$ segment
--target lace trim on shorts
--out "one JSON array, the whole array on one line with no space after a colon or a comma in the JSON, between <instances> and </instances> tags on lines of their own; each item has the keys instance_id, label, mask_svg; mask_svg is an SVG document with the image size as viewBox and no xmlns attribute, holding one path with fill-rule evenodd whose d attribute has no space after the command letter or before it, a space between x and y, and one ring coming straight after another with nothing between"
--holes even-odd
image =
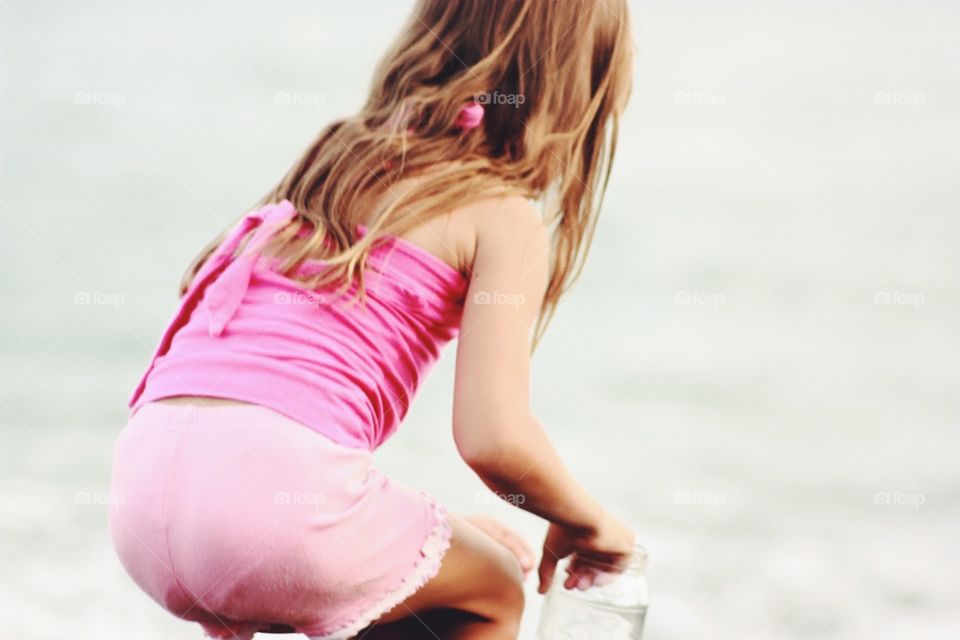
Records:
<instances>
[{"instance_id":1,"label":"lace trim on shorts","mask_svg":"<svg viewBox=\"0 0 960 640\"><path fill-rule=\"evenodd\" d=\"M443 557L450 547L451 528L446 508L427 493L421 492L429 500L437 519L437 523L428 535L420 549L421 556L411 573L406 576L398 586L383 593L372 607L356 619L332 631L320 635L312 634L308 636L311 640L349 640L376 621L380 617L410 597L439 572Z\"/></svg>"}]
</instances>

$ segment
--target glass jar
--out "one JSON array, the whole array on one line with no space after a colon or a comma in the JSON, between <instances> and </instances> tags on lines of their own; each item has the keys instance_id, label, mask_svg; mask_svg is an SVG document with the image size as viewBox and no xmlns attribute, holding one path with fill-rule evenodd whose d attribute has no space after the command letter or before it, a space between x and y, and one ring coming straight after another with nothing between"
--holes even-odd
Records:
<instances>
[{"instance_id":1,"label":"glass jar","mask_svg":"<svg viewBox=\"0 0 960 640\"><path fill-rule=\"evenodd\" d=\"M559 563L553 582L546 595L539 623L538 640L640 640L649 600L647 583L645 574L647 559L646 549L637 544L625 571L610 582L601 586L595 585L585 590L567 589L562 585L567 576L565 569L569 563L569 558Z\"/></svg>"}]
</instances>

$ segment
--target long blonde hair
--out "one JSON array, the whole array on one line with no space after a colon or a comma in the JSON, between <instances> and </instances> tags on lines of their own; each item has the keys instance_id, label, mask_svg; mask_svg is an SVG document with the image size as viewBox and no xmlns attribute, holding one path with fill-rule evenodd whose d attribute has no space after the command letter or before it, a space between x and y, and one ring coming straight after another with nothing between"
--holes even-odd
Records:
<instances>
[{"instance_id":1,"label":"long blonde hair","mask_svg":"<svg viewBox=\"0 0 960 640\"><path fill-rule=\"evenodd\" d=\"M368 100L357 115L329 124L260 205L290 199L300 216L273 239L271 252L284 258L282 270L290 276L306 258L323 258L330 267L301 282L308 288L359 281L361 291L368 252L383 235L397 235L468 202L512 193L539 200L549 196L544 217L552 229L551 274L534 333L534 345L540 339L560 297L579 275L594 232L616 147L619 119L630 92L632 52L626 0L421 0L406 27L378 65ZM373 215L366 234L358 238L357 226L371 217L354 204L363 196L383 192L402 179L416 177L415 184ZM485 110L481 126L468 131L455 126L462 107L470 101L480 102ZM201 252L188 269L180 286L185 292L197 270L226 235L225 231ZM310 233L304 240L296 237L305 224Z\"/></svg>"}]
</instances>

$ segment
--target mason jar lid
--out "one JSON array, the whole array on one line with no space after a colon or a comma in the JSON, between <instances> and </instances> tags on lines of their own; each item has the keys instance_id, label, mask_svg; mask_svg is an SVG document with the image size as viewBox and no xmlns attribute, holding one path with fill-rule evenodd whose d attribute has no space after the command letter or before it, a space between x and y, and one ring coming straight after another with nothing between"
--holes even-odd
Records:
<instances>
[{"instance_id":1,"label":"mason jar lid","mask_svg":"<svg viewBox=\"0 0 960 640\"><path fill-rule=\"evenodd\" d=\"M626 570L627 573L636 574L644 574L647 568L648 556L646 549L640 543L635 543L634 550L630 557Z\"/></svg>"}]
</instances>

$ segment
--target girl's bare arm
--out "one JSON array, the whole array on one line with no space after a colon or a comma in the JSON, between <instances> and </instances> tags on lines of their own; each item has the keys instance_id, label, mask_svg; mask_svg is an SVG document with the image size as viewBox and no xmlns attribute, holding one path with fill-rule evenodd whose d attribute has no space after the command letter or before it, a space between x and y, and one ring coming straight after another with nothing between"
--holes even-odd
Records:
<instances>
[{"instance_id":1,"label":"girl's bare arm","mask_svg":"<svg viewBox=\"0 0 960 640\"><path fill-rule=\"evenodd\" d=\"M549 234L535 209L523 198L513 197L485 202L471 208L469 219L476 238L472 264L472 275L462 322L457 355L453 425L456 444L463 459L494 492L513 497L511 502L550 521L587 535L595 532L604 510L568 472L542 427L530 410L530 336L547 284L549 261Z\"/></svg>"}]
</instances>

